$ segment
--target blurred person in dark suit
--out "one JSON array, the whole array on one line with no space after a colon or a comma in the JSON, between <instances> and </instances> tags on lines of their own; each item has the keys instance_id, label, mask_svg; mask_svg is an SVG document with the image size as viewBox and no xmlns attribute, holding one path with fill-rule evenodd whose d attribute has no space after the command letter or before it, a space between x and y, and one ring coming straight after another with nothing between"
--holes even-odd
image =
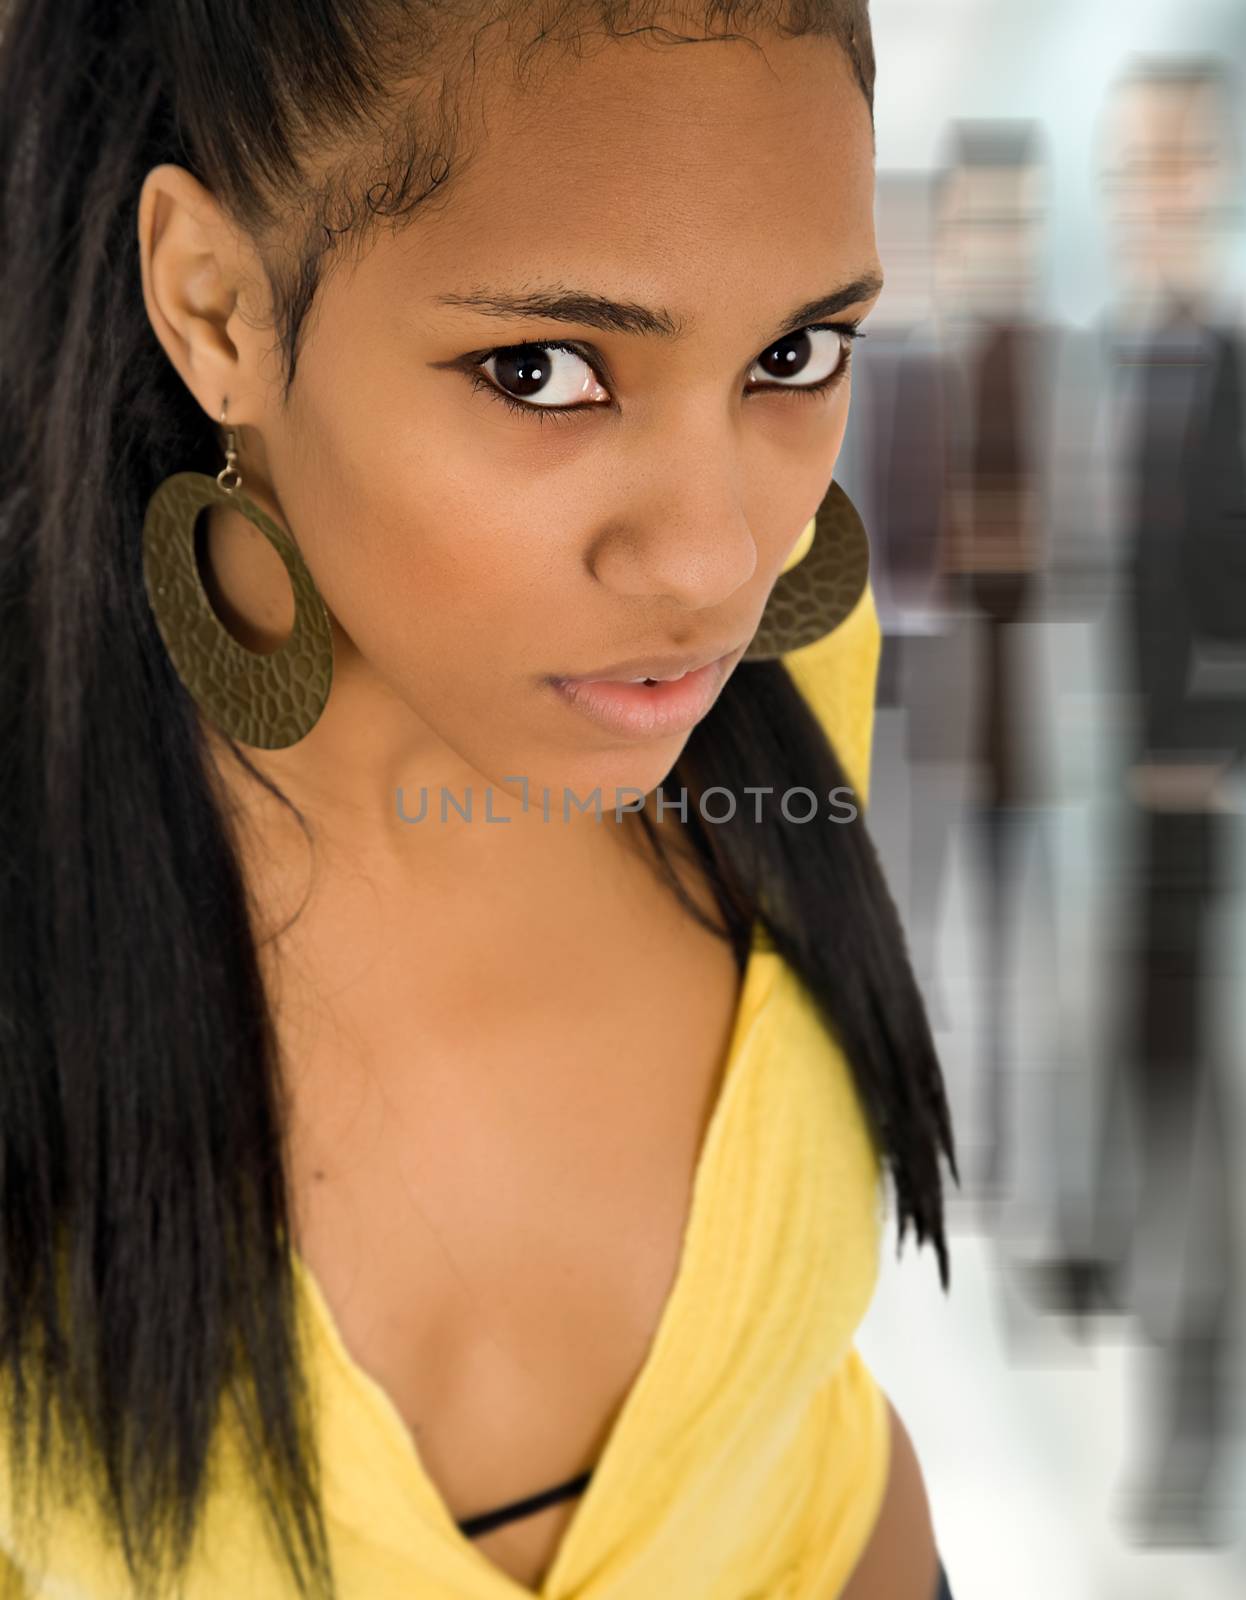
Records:
<instances>
[{"instance_id":1,"label":"blurred person in dark suit","mask_svg":"<svg viewBox=\"0 0 1246 1600\"><path fill-rule=\"evenodd\" d=\"M939 962L939 933L951 840L969 794L979 826L971 832L987 893L976 945L982 951L974 1021L982 1023L983 1091L978 1125L984 1136L979 1190L995 1200L1006 1183L1011 980L1022 906L1019 887L1027 865L1048 951L1054 942L1050 863L1044 859L1042 827L1050 714L1031 656L1033 635L1051 597L1045 535L1053 380L1061 334L1037 309L1044 176L1039 131L1031 122L955 123L941 173L880 173L877 221L889 279L854 374L854 413L839 469L870 530L872 576L883 634L878 705L903 715L902 752L908 779L906 920L911 957L936 1027L950 1022ZM1037 990L1055 990L1054 954L1049 968L1029 975ZM889 786L880 780L876 808L886 806Z\"/></svg>"},{"instance_id":2,"label":"blurred person in dark suit","mask_svg":"<svg viewBox=\"0 0 1246 1600\"><path fill-rule=\"evenodd\" d=\"M1111 556L1119 583L1118 604L1108 609L1119 650L1123 699L1134 710L1122 733L1123 793L1134 861L1125 881L1121 971L1116 979L1088 1217L1065 1212L1065 1255L1050 1264L1042 1287L1049 1301L1075 1309L1134 1307L1157 1358L1150 1446L1131 1507L1144 1538L1211 1537L1211 1498L1232 1432L1241 1251L1235 1212L1232 1102L1213 1024L1214 979L1223 964L1217 915L1228 878L1233 820L1229 775L1246 750L1246 363L1240 311L1220 290L1224 218L1241 182L1229 74L1219 59L1133 62L1114 91L1105 124L1104 186L1120 277L1120 296L1090 345L1080 387L1096 413L1083 418L1090 484L1101 462L1097 501L1109 525L1092 536ZM1130 1128L1137 1143L1132 1183L1126 1171Z\"/></svg>"},{"instance_id":3,"label":"blurred person in dark suit","mask_svg":"<svg viewBox=\"0 0 1246 1600\"><path fill-rule=\"evenodd\" d=\"M986 893L979 932L983 1061L981 1197L993 1204L1002 1200L1012 1176L1006 1109L1011 1091L1015 960L1024 908L1037 913L1042 968L1026 975L1036 991L1055 990L1054 913L1043 823L1051 796L1049 711L1033 656L1036 627L1042 620L1047 549L1047 500L1053 385L1062 332L1039 308L1047 176L1040 130L1033 122L973 120L951 125L948 158L938 181L943 389L943 477L937 562L943 610L962 619L974 642L972 674L959 692L967 699L967 757L975 780L972 831ZM946 701L930 710L946 720L953 686L926 678L924 693Z\"/></svg>"}]
</instances>

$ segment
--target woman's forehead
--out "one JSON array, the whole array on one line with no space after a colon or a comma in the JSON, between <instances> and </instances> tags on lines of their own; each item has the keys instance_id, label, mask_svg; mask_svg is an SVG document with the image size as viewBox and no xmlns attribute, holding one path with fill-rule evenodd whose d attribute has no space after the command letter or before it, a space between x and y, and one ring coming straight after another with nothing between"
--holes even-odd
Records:
<instances>
[{"instance_id":1,"label":"woman's forehead","mask_svg":"<svg viewBox=\"0 0 1246 1600\"><path fill-rule=\"evenodd\" d=\"M629 281L668 276L676 265L731 258L773 265L777 255L815 251L852 273L869 266L873 240L873 138L868 107L839 47L826 39L787 40L768 65L743 47L717 46L687 53L634 48L628 57L607 53L544 79L539 99L487 101L443 202L396 242L417 278L464 286L473 278L519 285L535 262L545 277L577 282L591 263L627 264Z\"/></svg>"},{"instance_id":2,"label":"woman's forehead","mask_svg":"<svg viewBox=\"0 0 1246 1600\"><path fill-rule=\"evenodd\" d=\"M587 213L598 223L608 213L622 232L656 225L672 206L728 220L757 206L759 195L793 196L817 187L846 191L872 185L873 145L870 111L842 49L832 38L806 37L765 43L763 54L746 41L657 50L635 42L616 43L585 61L565 61L541 77L539 92L516 87L507 72L494 68L496 84L478 81L462 134L462 159L452 163L446 199L430 220L458 233L495 226L499 211L543 230Z\"/></svg>"}]
</instances>

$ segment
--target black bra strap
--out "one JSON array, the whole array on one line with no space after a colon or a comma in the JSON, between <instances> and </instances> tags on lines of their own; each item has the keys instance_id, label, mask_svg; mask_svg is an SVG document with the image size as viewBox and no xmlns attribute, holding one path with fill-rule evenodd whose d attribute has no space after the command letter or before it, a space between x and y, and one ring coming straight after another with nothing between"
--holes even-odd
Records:
<instances>
[{"instance_id":1,"label":"black bra strap","mask_svg":"<svg viewBox=\"0 0 1246 1600\"><path fill-rule=\"evenodd\" d=\"M493 1510L459 1521L457 1525L464 1534L471 1538L490 1531L500 1525L543 1509L552 1504L572 1497L582 1492L592 1476L591 1469L562 1484Z\"/></svg>"}]
</instances>

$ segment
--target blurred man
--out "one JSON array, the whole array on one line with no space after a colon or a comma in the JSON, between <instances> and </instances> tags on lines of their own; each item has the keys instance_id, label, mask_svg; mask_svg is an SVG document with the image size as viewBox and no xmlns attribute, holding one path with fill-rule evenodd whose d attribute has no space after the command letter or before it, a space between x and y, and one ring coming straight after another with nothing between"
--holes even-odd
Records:
<instances>
[{"instance_id":1,"label":"blurred man","mask_svg":"<svg viewBox=\"0 0 1246 1600\"><path fill-rule=\"evenodd\" d=\"M1121 588L1115 616L1125 692L1135 714L1124 733L1124 784L1136 863L1129 877L1118 1025L1111 1036L1095 1192L1089 1220L1068 1227L1061 1293L1066 1300L1122 1302L1126 1281L1159 1363L1154 1450L1135 1505L1141 1533L1149 1537L1194 1538L1207 1535L1212 1491L1231 1425L1233 1317L1240 1261L1235 1228L1230 1103L1216 1051L1210 981L1216 969L1217 897L1228 879L1229 773L1246 749L1246 424L1242 395L1246 374L1239 308L1225 303L1221 289L1225 216L1242 183L1233 134L1233 94L1220 61L1139 60L1119 81L1105 117L1103 181L1120 280L1120 296L1095 344L1100 364L1082 391L1094 395L1096 416L1084 418L1087 446L1106 467L1098 499L1111 524ZM1124 1177L1125 1125L1131 1118L1138 1132L1135 1182Z\"/></svg>"},{"instance_id":2,"label":"blurred man","mask_svg":"<svg viewBox=\"0 0 1246 1600\"><path fill-rule=\"evenodd\" d=\"M1014 1158L1007 1144L1013 1037L1013 973L1024 905L1040 910L1045 970L1028 972L1031 991L1050 992L1055 984L1050 872L1033 860L1043 847L1043 810L1049 799L1046 710L1032 652L1042 608L1047 560L1047 466L1059 332L1040 311L1046 172L1039 127L1024 121L972 121L952 125L949 156L938 184L938 248L946 426L938 560L943 610L967 625L974 644L972 677L962 685L928 672L912 690L927 719L917 738L929 741L939 723L959 714L968 688L968 756L976 782L976 841L986 895L980 941L984 1073L982 1193L991 1202L1002 1199ZM930 830L920 821L914 845L927 843ZM1028 866L1032 889L1027 898L1019 891Z\"/></svg>"}]
</instances>

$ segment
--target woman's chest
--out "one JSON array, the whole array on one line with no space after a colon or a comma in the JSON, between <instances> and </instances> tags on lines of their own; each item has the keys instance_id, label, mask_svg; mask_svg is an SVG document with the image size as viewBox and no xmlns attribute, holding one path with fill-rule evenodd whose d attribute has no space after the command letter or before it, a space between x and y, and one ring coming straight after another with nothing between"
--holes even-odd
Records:
<instances>
[{"instance_id":1,"label":"woman's chest","mask_svg":"<svg viewBox=\"0 0 1246 1600\"><path fill-rule=\"evenodd\" d=\"M676 1275L699 1151L719 1090L737 1012L740 976L730 946L681 915L660 912L646 922L600 928L591 946L569 940L478 964L475 985L458 970L439 977L430 963L403 996L390 963L318 1004L316 1027L301 1026L296 1068L289 1069L291 1135L288 1161L299 1251L315 1274L350 1356L380 1384L415 1439L422 1464L456 1521L535 1493L592 1468L645 1357ZM537 1587L577 1506L573 1498L478 1537L480 1552L526 1585Z\"/></svg>"}]
</instances>

